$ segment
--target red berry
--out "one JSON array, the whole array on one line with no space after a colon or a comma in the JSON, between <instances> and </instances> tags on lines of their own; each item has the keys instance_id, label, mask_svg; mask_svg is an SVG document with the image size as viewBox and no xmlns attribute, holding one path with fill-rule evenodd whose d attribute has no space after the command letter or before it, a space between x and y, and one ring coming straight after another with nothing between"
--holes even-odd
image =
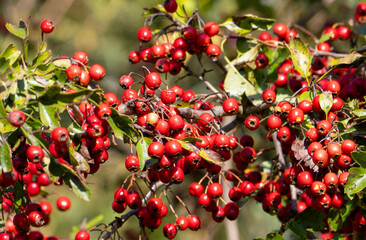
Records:
<instances>
[{"instance_id":1,"label":"red berry","mask_svg":"<svg viewBox=\"0 0 366 240\"><path fill-rule=\"evenodd\" d=\"M258 37L259 40L264 41L270 41L272 39L270 33L266 32L261 32Z\"/></svg>"},{"instance_id":2,"label":"red berry","mask_svg":"<svg viewBox=\"0 0 366 240\"><path fill-rule=\"evenodd\" d=\"M94 81L98 81L102 80L102 79L105 75L105 70L102 66L98 64L95 64L91 66L89 70L89 75Z\"/></svg>"},{"instance_id":3,"label":"red berry","mask_svg":"<svg viewBox=\"0 0 366 240\"><path fill-rule=\"evenodd\" d=\"M325 120L321 120L317 125L317 129L319 134L323 136L327 135L331 129L332 128L332 124L329 121Z\"/></svg>"},{"instance_id":4,"label":"red berry","mask_svg":"<svg viewBox=\"0 0 366 240\"><path fill-rule=\"evenodd\" d=\"M200 218L195 215L190 215L188 219L189 225L188 224L189 229L193 231L197 231L200 228L201 222Z\"/></svg>"},{"instance_id":5,"label":"red berry","mask_svg":"<svg viewBox=\"0 0 366 240\"><path fill-rule=\"evenodd\" d=\"M217 183L212 183L208 186L207 190L208 196L212 198L216 198L220 197L223 193L223 188L221 184Z\"/></svg>"},{"instance_id":6,"label":"red berry","mask_svg":"<svg viewBox=\"0 0 366 240\"><path fill-rule=\"evenodd\" d=\"M145 85L150 89L154 90L160 87L161 81L161 79L158 73L154 72L150 72L152 73L147 74L145 78Z\"/></svg>"},{"instance_id":7,"label":"red berry","mask_svg":"<svg viewBox=\"0 0 366 240\"><path fill-rule=\"evenodd\" d=\"M274 115L267 117L267 125L269 129L276 129L280 128L282 123L281 118L275 115Z\"/></svg>"},{"instance_id":8,"label":"red berry","mask_svg":"<svg viewBox=\"0 0 366 240\"><path fill-rule=\"evenodd\" d=\"M82 51L80 51L76 52L73 56L73 59L79 61L77 62L81 65L87 65L89 60L88 57L87 53L86 53Z\"/></svg>"},{"instance_id":9,"label":"red berry","mask_svg":"<svg viewBox=\"0 0 366 240\"><path fill-rule=\"evenodd\" d=\"M280 23L276 24L273 28L273 32L279 37L279 39L283 40L286 39L287 33L288 33L288 29L286 25L282 23Z\"/></svg>"},{"instance_id":10,"label":"red berry","mask_svg":"<svg viewBox=\"0 0 366 240\"><path fill-rule=\"evenodd\" d=\"M313 176L310 172L306 171L301 171L297 176L297 185L301 188L305 188L310 187L313 182Z\"/></svg>"},{"instance_id":11,"label":"red berry","mask_svg":"<svg viewBox=\"0 0 366 240\"><path fill-rule=\"evenodd\" d=\"M190 184L188 192L189 192L189 194L195 197L198 197L202 195L200 194L203 194L204 189L202 185L196 182L194 182Z\"/></svg>"},{"instance_id":12,"label":"red berry","mask_svg":"<svg viewBox=\"0 0 366 240\"><path fill-rule=\"evenodd\" d=\"M52 211L52 206L48 201L44 200L45 201L42 201L38 204L41 206L42 212L46 214L46 215L50 215Z\"/></svg>"},{"instance_id":13,"label":"red berry","mask_svg":"<svg viewBox=\"0 0 366 240\"><path fill-rule=\"evenodd\" d=\"M159 159L163 156L164 152L164 145L160 142L153 142L149 145L148 150L148 152L149 156L153 158L157 158Z\"/></svg>"},{"instance_id":14,"label":"red berry","mask_svg":"<svg viewBox=\"0 0 366 240\"><path fill-rule=\"evenodd\" d=\"M172 13L176 12L178 6L176 0L165 0L163 5L165 10L170 13Z\"/></svg>"},{"instance_id":15,"label":"red berry","mask_svg":"<svg viewBox=\"0 0 366 240\"><path fill-rule=\"evenodd\" d=\"M214 60L216 59L220 56L221 52L221 50L219 46L215 44L209 44L206 49L206 53L208 57Z\"/></svg>"},{"instance_id":16,"label":"red berry","mask_svg":"<svg viewBox=\"0 0 366 240\"><path fill-rule=\"evenodd\" d=\"M90 238L89 232L85 230L79 230L76 235L75 238L75 240L89 240Z\"/></svg>"},{"instance_id":17,"label":"red berry","mask_svg":"<svg viewBox=\"0 0 366 240\"><path fill-rule=\"evenodd\" d=\"M32 212L28 214L28 222L29 222L31 226L36 227L40 227L44 225L45 223L45 222L42 216L42 213L38 211L32 211Z\"/></svg>"},{"instance_id":18,"label":"red berry","mask_svg":"<svg viewBox=\"0 0 366 240\"><path fill-rule=\"evenodd\" d=\"M67 78L72 81L77 82L79 82L81 75L82 72L80 67L77 65L71 65L71 66L67 68L66 73Z\"/></svg>"},{"instance_id":19,"label":"red berry","mask_svg":"<svg viewBox=\"0 0 366 240\"><path fill-rule=\"evenodd\" d=\"M330 46L328 42L322 42L318 44L317 47L317 48L319 51L330 52Z\"/></svg>"},{"instance_id":20,"label":"red berry","mask_svg":"<svg viewBox=\"0 0 366 240\"><path fill-rule=\"evenodd\" d=\"M325 194L326 192L326 185L322 182L318 181L314 181L311 186L310 189L311 193L316 196L320 196Z\"/></svg>"},{"instance_id":21,"label":"red berry","mask_svg":"<svg viewBox=\"0 0 366 240\"><path fill-rule=\"evenodd\" d=\"M55 26L53 22L49 19L45 19L47 20L42 21L40 26L42 31L42 32L47 33L47 34L52 32L53 31Z\"/></svg>"},{"instance_id":22,"label":"red berry","mask_svg":"<svg viewBox=\"0 0 366 240\"><path fill-rule=\"evenodd\" d=\"M218 34L219 30L219 25L217 23L213 22L207 22L204 27L204 32L210 37L212 37Z\"/></svg>"},{"instance_id":23,"label":"red berry","mask_svg":"<svg viewBox=\"0 0 366 240\"><path fill-rule=\"evenodd\" d=\"M27 158L27 159L31 162L37 163L43 160L44 154L43 149L39 146L36 145L28 147L26 152Z\"/></svg>"},{"instance_id":24,"label":"red berry","mask_svg":"<svg viewBox=\"0 0 366 240\"><path fill-rule=\"evenodd\" d=\"M129 62L134 64L139 62L140 60L140 56L139 52L135 51L131 51L129 54Z\"/></svg>"},{"instance_id":25,"label":"red berry","mask_svg":"<svg viewBox=\"0 0 366 240\"><path fill-rule=\"evenodd\" d=\"M13 110L9 115L9 121L12 126L16 127L20 127L24 124L26 120L26 116L25 115L22 111L17 110Z\"/></svg>"},{"instance_id":26,"label":"red berry","mask_svg":"<svg viewBox=\"0 0 366 240\"><path fill-rule=\"evenodd\" d=\"M166 238L171 239L175 238L175 237L177 233L177 228L175 224L171 223L168 223L164 225L163 229L163 233Z\"/></svg>"},{"instance_id":27,"label":"red berry","mask_svg":"<svg viewBox=\"0 0 366 240\"><path fill-rule=\"evenodd\" d=\"M58 198L56 202L56 205L59 210L64 211L68 210L71 206L71 202L69 198L65 196L62 196Z\"/></svg>"},{"instance_id":28,"label":"red berry","mask_svg":"<svg viewBox=\"0 0 366 240\"><path fill-rule=\"evenodd\" d=\"M346 154L350 154L355 150L357 145L356 144L354 141L347 139L343 141L341 146L342 152Z\"/></svg>"},{"instance_id":29,"label":"red berry","mask_svg":"<svg viewBox=\"0 0 366 240\"><path fill-rule=\"evenodd\" d=\"M250 130L252 131L257 129L259 126L259 119L257 117L253 116L248 116L245 120L245 127Z\"/></svg>"},{"instance_id":30,"label":"red berry","mask_svg":"<svg viewBox=\"0 0 366 240\"><path fill-rule=\"evenodd\" d=\"M286 126L284 126L280 128L279 129L277 133L277 138L282 142L288 142L291 138L291 133L290 129Z\"/></svg>"},{"instance_id":31,"label":"red berry","mask_svg":"<svg viewBox=\"0 0 366 240\"><path fill-rule=\"evenodd\" d=\"M146 27L141 27L138 31L137 36L139 41L144 42L145 42L145 43L150 41L152 37L152 30L151 32L150 28Z\"/></svg>"},{"instance_id":32,"label":"red berry","mask_svg":"<svg viewBox=\"0 0 366 240\"><path fill-rule=\"evenodd\" d=\"M125 75L121 76L121 77L119 81L119 85L124 89L129 89L132 85L134 82L134 80L128 75Z\"/></svg>"},{"instance_id":33,"label":"red berry","mask_svg":"<svg viewBox=\"0 0 366 240\"><path fill-rule=\"evenodd\" d=\"M314 152L312 156L313 162L320 167L327 167L329 164L329 156L327 152L323 149L319 149L315 151Z\"/></svg>"},{"instance_id":34,"label":"red berry","mask_svg":"<svg viewBox=\"0 0 366 240\"><path fill-rule=\"evenodd\" d=\"M290 124L293 125L301 124L304 120L304 112L299 108L294 108L289 112L288 117L288 119Z\"/></svg>"},{"instance_id":35,"label":"red berry","mask_svg":"<svg viewBox=\"0 0 366 240\"><path fill-rule=\"evenodd\" d=\"M136 172L140 169L140 165L138 156L134 155L130 155L126 157L125 163L126 169L131 172Z\"/></svg>"},{"instance_id":36,"label":"red berry","mask_svg":"<svg viewBox=\"0 0 366 240\"><path fill-rule=\"evenodd\" d=\"M268 65L269 60L267 56L264 54L262 53L258 55L255 60L256 67L262 69L267 67Z\"/></svg>"},{"instance_id":37,"label":"red berry","mask_svg":"<svg viewBox=\"0 0 366 240\"><path fill-rule=\"evenodd\" d=\"M276 94L274 90L270 89L267 89L263 91L262 96L263 101L268 104L273 104L276 100Z\"/></svg>"}]
</instances>

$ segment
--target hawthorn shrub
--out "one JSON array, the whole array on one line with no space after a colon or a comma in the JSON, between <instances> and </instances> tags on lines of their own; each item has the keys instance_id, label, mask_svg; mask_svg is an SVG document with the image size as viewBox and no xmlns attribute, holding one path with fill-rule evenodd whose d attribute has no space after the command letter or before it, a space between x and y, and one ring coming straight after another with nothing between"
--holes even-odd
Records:
<instances>
[{"instance_id":1,"label":"hawthorn shrub","mask_svg":"<svg viewBox=\"0 0 366 240\"><path fill-rule=\"evenodd\" d=\"M2 221L0 239L58 239L57 236L43 236L41 227L48 224L52 215L52 207L47 198L47 185L67 186L83 200L89 200L88 175L97 173L108 158L108 149L119 139L131 146L131 153L124 160L126 169L131 173L114 192L112 210L120 215L106 224L101 224L76 232L75 240L90 239L89 231L98 231L98 239L124 238L119 230L130 217L138 218L142 238L148 238L148 232L157 229L171 240L181 231L198 231L201 225L201 219L186 202L189 196L217 222L236 220L247 201L253 199L262 205L263 211L276 216L282 223L281 228L267 235L267 239L282 239L284 231L292 231L301 238L322 238L355 239L364 237L366 226L365 214L366 160L365 144L366 86L363 25L366 20L366 3L362 2L356 6L353 20L327 27L319 38L302 27L295 24L289 25L249 14L230 18L223 23L205 22L195 10L192 15L181 16L175 12L179 6L174 0L166 0L163 4L145 10L146 22L137 32L139 45L127 56L132 64L141 64L141 73L131 73L121 76L118 83L124 90L122 96L103 91L97 84L107 72L101 64L90 64L87 52L77 51L73 56L53 58L44 39L56 29L52 21L47 19L40 23L42 38L37 54L31 61L28 53L29 41L29 22L21 21L18 26L6 22L6 29L24 42L22 52L11 43L0 55L1 92L0 113L0 184ZM208 59L217 66L223 78L219 86L212 84L207 76L211 71L201 64L199 73L190 66L190 58ZM197 78L211 93L203 94L178 86L187 77ZM258 142L259 149L254 148L254 141L250 134L240 134L239 127L251 131L266 131L271 147ZM72 204L68 196L60 196L55 204L60 211L67 211ZM351 46L348 52L337 52L332 45L339 40ZM236 47L237 55L228 57L225 53L225 47ZM224 45L228 39L236 39L236 46ZM174 215L176 221L168 222L163 219L168 215ZM185 208L186 214L178 215L176 208ZM164 25L155 26L156 19L164 19ZM33 200L40 194L45 197L39 203ZM175 194L176 188L188 193L184 195Z\"/></svg>"}]
</instances>

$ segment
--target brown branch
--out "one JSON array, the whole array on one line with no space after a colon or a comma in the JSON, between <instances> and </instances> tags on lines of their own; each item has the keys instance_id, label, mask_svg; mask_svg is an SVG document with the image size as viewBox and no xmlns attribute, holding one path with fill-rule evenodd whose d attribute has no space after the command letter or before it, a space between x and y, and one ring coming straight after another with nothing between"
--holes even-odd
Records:
<instances>
[{"instance_id":1,"label":"brown branch","mask_svg":"<svg viewBox=\"0 0 366 240\"><path fill-rule=\"evenodd\" d=\"M189 73L189 75L193 76L198 79L202 81L207 87L210 90L215 93L218 92L219 92L213 85L204 78L204 73L200 74L196 73L187 66L183 64L182 63L182 67ZM222 96L220 95L219 96L222 100Z\"/></svg>"}]
</instances>

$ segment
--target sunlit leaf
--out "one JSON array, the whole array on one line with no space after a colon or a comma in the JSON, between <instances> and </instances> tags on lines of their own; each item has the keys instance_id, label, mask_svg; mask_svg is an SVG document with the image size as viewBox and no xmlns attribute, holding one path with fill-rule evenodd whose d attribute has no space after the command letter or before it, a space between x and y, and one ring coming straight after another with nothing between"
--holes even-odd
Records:
<instances>
[{"instance_id":1,"label":"sunlit leaf","mask_svg":"<svg viewBox=\"0 0 366 240\"><path fill-rule=\"evenodd\" d=\"M319 37L319 42L325 42L329 40L330 38L331 36L332 38L332 34L328 33L327 34L323 34L321 37L320 39Z\"/></svg>"},{"instance_id":2,"label":"sunlit leaf","mask_svg":"<svg viewBox=\"0 0 366 240\"><path fill-rule=\"evenodd\" d=\"M365 57L362 54L354 52L354 53L349 54L346 56L342 58L337 59L333 59L331 63L331 66L340 65L347 65L351 64L357 60L362 57Z\"/></svg>"},{"instance_id":3,"label":"sunlit leaf","mask_svg":"<svg viewBox=\"0 0 366 240\"><path fill-rule=\"evenodd\" d=\"M312 59L309 49L308 49L300 38L296 38L294 39L290 39L290 41L286 46L290 52L291 57L295 70L296 70L300 73L303 78L307 78L309 71Z\"/></svg>"},{"instance_id":4,"label":"sunlit leaf","mask_svg":"<svg viewBox=\"0 0 366 240\"><path fill-rule=\"evenodd\" d=\"M119 114L117 110L113 109L112 108L112 113L111 117L107 120L109 124L113 131L115 137L119 139L124 140L124 135L125 135L133 141L136 142L137 140L137 131L132 127L132 123L133 123L132 119L126 115L123 115Z\"/></svg>"},{"instance_id":5,"label":"sunlit leaf","mask_svg":"<svg viewBox=\"0 0 366 240\"><path fill-rule=\"evenodd\" d=\"M94 91L99 91L101 90L97 90L83 89L73 93L65 93L61 92L61 87L56 85L49 87L38 99L43 105L56 107L61 108L62 108L71 103L73 103L77 102L86 97Z\"/></svg>"},{"instance_id":6,"label":"sunlit leaf","mask_svg":"<svg viewBox=\"0 0 366 240\"><path fill-rule=\"evenodd\" d=\"M4 140L0 141L0 166L2 171L6 173L9 172L11 172L12 168L11 159L11 153L9 144Z\"/></svg>"},{"instance_id":7,"label":"sunlit leaf","mask_svg":"<svg viewBox=\"0 0 366 240\"><path fill-rule=\"evenodd\" d=\"M63 178L64 182L71 188L76 195L84 200L88 201L90 200L91 192L85 183L82 183L80 179L74 175L68 174L66 174Z\"/></svg>"},{"instance_id":8,"label":"sunlit leaf","mask_svg":"<svg viewBox=\"0 0 366 240\"><path fill-rule=\"evenodd\" d=\"M151 143L152 143L152 139L145 137L143 137L137 142L136 149L139 160L140 165L140 169L144 169L145 165L145 163L150 157L148 154L148 148Z\"/></svg>"},{"instance_id":9,"label":"sunlit leaf","mask_svg":"<svg viewBox=\"0 0 366 240\"><path fill-rule=\"evenodd\" d=\"M19 26L14 25L9 23L6 23L5 26L10 33L22 39L25 39L27 36L27 32L25 24L23 21L20 21Z\"/></svg>"},{"instance_id":10,"label":"sunlit leaf","mask_svg":"<svg viewBox=\"0 0 366 240\"><path fill-rule=\"evenodd\" d=\"M237 16L233 17L233 22L242 29L246 30L248 32L252 32L250 31L257 30L266 31L270 29L275 21L274 19L264 18L259 17L251 14L246 14L242 16Z\"/></svg>"},{"instance_id":11,"label":"sunlit leaf","mask_svg":"<svg viewBox=\"0 0 366 240\"><path fill-rule=\"evenodd\" d=\"M231 67L228 72L225 79L224 84L224 88L226 92L228 92L231 97L235 97L241 101L242 95L244 94L249 100L252 104L256 106L262 103L263 102L261 94L254 86L237 71L235 67Z\"/></svg>"},{"instance_id":12,"label":"sunlit leaf","mask_svg":"<svg viewBox=\"0 0 366 240\"><path fill-rule=\"evenodd\" d=\"M361 167L366 168L366 152L362 151L353 151L351 154L352 159L361 166Z\"/></svg>"},{"instance_id":13,"label":"sunlit leaf","mask_svg":"<svg viewBox=\"0 0 366 240\"><path fill-rule=\"evenodd\" d=\"M327 94L325 93L321 93L319 97L319 101L321 109L323 110L326 116L327 116L329 111L331 110L333 103L333 98L331 93Z\"/></svg>"},{"instance_id":14,"label":"sunlit leaf","mask_svg":"<svg viewBox=\"0 0 366 240\"><path fill-rule=\"evenodd\" d=\"M361 167L354 167L349 169L349 175L348 180L345 186L345 192L351 200L353 197L353 195L363 190L366 186L366 169Z\"/></svg>"},{"instance_id":15,"label":"sunlit leaf","mask_svg":"<svg viewBox=\"0 0 366 240\"><path fill-rule=\"evenodd\" d=\"M43 105L40 101L39 104L39 109L40 119L42 123L46 126L50 127L52 129L60 126L60 121L59 123L60 118L57 111L57 108L52 107L45 105Z\"/></svg>"}]
</instances>

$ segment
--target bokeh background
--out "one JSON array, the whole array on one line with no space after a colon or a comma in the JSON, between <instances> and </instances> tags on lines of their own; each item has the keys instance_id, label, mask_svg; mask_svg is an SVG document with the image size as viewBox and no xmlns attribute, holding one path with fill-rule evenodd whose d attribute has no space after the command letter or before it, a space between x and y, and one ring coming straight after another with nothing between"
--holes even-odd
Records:
<instances>
[{"instance_id":1,"label":"bokeh background","mask_svg":"<svg viewBox=\"0 0 366 240\"><path fill-rule=\"evenodd\" d=\"M104 66L107 73L100 85L107 91L112 91L121 97L122 91L118 83L120 76L132 72L141 72L142 64L130 65L128 61L128 53L132 50L137 50L139 46L136 35L138 30L144 23L143 8L163 3L164 0L9 0L0 0L0 45L1 51L10 43L16 42L20 48L21 44L16 38L6 33L5 22L16 24L20 19L25 20L31 17L31 36L32 44L31 51L35 51L41 39L39 25L42 20L48 18L52 19L56 26L53 33L45 37L54 56L71 56L77 51L81 50L88 53L91 64L98 63ZM200 16L206 21L222 22L230 16L250 13L263 17L272 18L287 24L298 23L319 36L324 28L337 22L346 21L352 18L358 0L176 0L180 5L184 4L188 14L198 7ZM63 194L69 196L72 200L72 206L70 210L65 212L59 212L55 208L51 216L51 224L41 229L47 235L57 235L61 239L71 239L73 234L82 223L96 217L106 224L111 221L118 215L112 212L111 206L114 190L122 184L124 178L128 174L124 168L124 161L129 148L121 143L109 151L111 157L100 169L96 175L88 178L93 193L90 202L86 202L76 197L64 187L52 187L47 190L51 193L47 198L53 205L57 197ZM242 209L239 218L236 222L240 235L240 239L252 239L258 237L264 237L267 232L278 230L281 226L276 217L268 215L261 210L261 205L250 201ZM198 215L203 216L204 222L202 229L197 232L185 231L178 234L176 239L186 239L190 238L206 240L215 239L227 239L225 224L217 224L210 219L210 215L198 208ZM127 239L137 239L139 230L138 222L135 218L127 223L119 232ZM200 82L194 79L186 78L178 83L186 89L192 89L201 92L203 88ZM183 184L175 187L175 191L182 196L187 196L187 185ZM206 76L214 83L218 83L222 75L211 73ZM150 239L164 239L160 229L151 234ZM259 133L256 137L256 142L263 142L264 134ZM291 233L286 233L285 238L290 239L296 239ZM185 214L184 209L180 207L178 213ZM194 201L190 200L186 204L194 206ZM173 83L179 76L168 79ZM167 218L163 223L175 220ZM91 239L96 239L97 235L93 235ZM209 69L216 66L209 65ZM260 148L260 143L255 145Z\"/></svg>"}]
</instances>

